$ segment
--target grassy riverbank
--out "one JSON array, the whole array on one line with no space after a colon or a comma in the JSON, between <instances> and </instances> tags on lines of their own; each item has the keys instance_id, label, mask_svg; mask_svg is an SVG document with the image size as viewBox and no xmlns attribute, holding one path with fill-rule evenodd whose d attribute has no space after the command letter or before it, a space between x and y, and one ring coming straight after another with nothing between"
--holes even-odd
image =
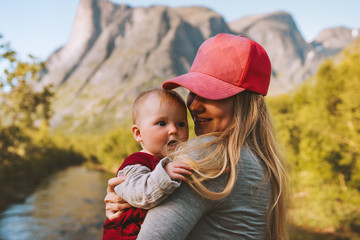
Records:
<instances>
[{"instance_id":1,"label":"grassy riverbank","mask_svg":"<svg viewBox=\"0 0 360 240\"><path fill-rule=\"evenodd\" d=\"M16 148L11 148L7 151L3 151L0 155L0 196L0 211L5 209L10 204L16 202L23 201L28 195L32 193L35 187L52 174L71 165L77 165L83 163L86 159L81 153L77 152L70 146L61 146L52 139L49 135L45 135L33 132L29 135L22 131L22 141L17 143ZM2 129L3 131L10 129Z\"/></svg>"}]
</instances>

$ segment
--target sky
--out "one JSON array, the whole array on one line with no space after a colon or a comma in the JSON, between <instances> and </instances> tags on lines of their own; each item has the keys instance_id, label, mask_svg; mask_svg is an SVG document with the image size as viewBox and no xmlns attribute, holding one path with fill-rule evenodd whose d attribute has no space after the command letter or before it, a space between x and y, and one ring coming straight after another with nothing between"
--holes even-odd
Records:
<instances>
[{"instance_id":1,"label":"sky","mask_svg":"<svg viewBox=\"0 0 360 240\"><path fill-rule=\"evenodd\" d=\"M118 0L109 0L115 3L127 4L133 7L141 6L146 7L152 5L164 5L172 7L185 6L204 6L210 8L224 17L225 21L230 22L238 19L244 16L258 14L269 13L281 10L291 14L305 40L313 40L324 28L344 26L350 28L360 28L360 0L354 0L252 0L248 1L240 0L142 0L130 0L126 1ZM47 57L57 49L66 44L70 36L78 5L81 0L0 0L0 33L6 41L10 42L12 49L16 51L19 57L23 58L29 54L33 55L41 60L46 60Z\"/></svg>"}]
</instances>

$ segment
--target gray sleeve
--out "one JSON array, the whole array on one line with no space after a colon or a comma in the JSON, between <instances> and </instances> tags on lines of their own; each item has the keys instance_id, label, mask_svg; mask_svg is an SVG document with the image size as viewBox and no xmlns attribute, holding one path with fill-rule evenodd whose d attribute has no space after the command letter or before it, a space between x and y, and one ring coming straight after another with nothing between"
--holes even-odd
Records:
<instances>
[{"instance_id":1,"label":"gray sleeve","mask_svg":"<svg viewBox=\"0 0 360 240\"><path fill-rule=\"evenodd\" d=\"M140 240L154 239L161 240L166 240L170 239L175 240L185 239L199 220L206 212L211 207L212 201L203 198L186 184L184 184L159 205L155 208L149 210L141 227L141 229L137 239Z\"/></svg>"},{"instance_id":2,"label":"gray sleeve","mask_svg":"<svg viewBox=\"0 0 360 240\"><path fill-rule=\"evenodd\" d=\"M135 207L145 209L149 209L157 205L162 201L177 188L180 186L180 182L174 181L170 179L164 168L164 166L171 160L167 158L163 158L153 171L146 167L139 164L128 166L123 169L120 173L122 175L127 175L126 180L121 184L115 187L115 191L117 195L118 195L126 201L131 205Z\"/></svg>"}]
</instances>

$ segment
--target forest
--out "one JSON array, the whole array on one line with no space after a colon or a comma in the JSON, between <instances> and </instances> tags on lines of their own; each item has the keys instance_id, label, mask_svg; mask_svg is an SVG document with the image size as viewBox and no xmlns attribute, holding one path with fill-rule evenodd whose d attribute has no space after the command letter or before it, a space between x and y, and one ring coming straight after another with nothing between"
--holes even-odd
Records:
<instances>
[{"instance_id":1,"label":"forest","mask_svg":"<svg viewBox=\"0 0 360 240\"><path fill-rule=\"evenodd\" d=\"M266 97L276 127L278 141L288 164L291 190L291 198L289 220L292 226L310 231L338 236L338 239L360 239L360 74L360 48L347 48L338 58L326 60L321 66L317 73L292 92L274 97ZM35 89L34 85L45 67L45 63L41 62L31 55L25 60L20 60L7 42L0 36L0 66L5 66L0 75L0 193L0 210L5 209L10 203L23 200L44 178L70 165L85 164L101 170L114 172L125 157L140 148L135 141L131 141L130 123L121 126L102 135L89 133L80 135L63 135L60 131L54 132L48 125L53 114L52 101L56 93L53 86L47 86L42 89Z\"/></svg>"},{"instance_id":2,"label":"forest","mask_svg":"<svg viewBox=\"0 0 360 240\"><path fill-rule=\"evenodd\" d=\"M360 52L348 49L344 51L342 61L326 60L316 74L293 93L288 94L268 99L278 134L278 138L288 162L290 171L292 191L292 221L298 226L315 230L332 232L337 233L354 232L360 233L360 155L360 71L359 67L360 61Z\"/></svg>"}]
</instances>

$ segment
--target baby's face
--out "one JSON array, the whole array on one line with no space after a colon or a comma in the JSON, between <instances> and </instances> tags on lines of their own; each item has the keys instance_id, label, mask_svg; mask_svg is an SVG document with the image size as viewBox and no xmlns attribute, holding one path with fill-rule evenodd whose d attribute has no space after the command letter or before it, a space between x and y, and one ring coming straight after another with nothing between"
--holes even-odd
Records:
<instances>
[{"instance_id":1,"label":"baby's face","mask_svg":"<svg viewBox=\"0 0 360 240\"><path fill-rule=\"evenodd\" d=\"M167 101L163 100L157 94L153 94L147 98L142 105L138 116L137 123L140 133L140 142L143 148L143 151L158 157L163 157L175 149L178 142L188 141L188 125L186 108L176 101L171 99Z\"/></svg>"}]
</instances>

